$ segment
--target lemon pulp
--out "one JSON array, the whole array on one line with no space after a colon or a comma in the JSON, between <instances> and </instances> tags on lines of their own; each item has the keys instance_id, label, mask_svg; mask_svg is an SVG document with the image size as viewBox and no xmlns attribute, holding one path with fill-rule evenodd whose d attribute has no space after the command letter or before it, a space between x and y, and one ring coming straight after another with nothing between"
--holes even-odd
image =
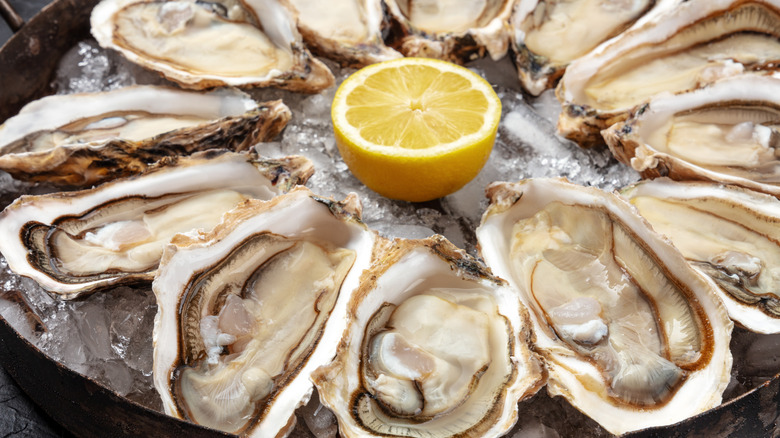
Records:
<instances>
[{"instance_id":1,"label":"lemon pulp","mask_svg":"<svg viewBox=\"0 0 780 438\"><path fill-rule=\"evenodd\" d=\"M337 145L345 162L356 177L370 188L386 197L419 202L444 196L457 190L476 176L488 158L494 142L501 111L500 101L490 85L478 75L465 68L444 61L416 58L402 58L365 67L347 78L338 89L332 107L332 116Z\"/></svg>"}]
</instances>

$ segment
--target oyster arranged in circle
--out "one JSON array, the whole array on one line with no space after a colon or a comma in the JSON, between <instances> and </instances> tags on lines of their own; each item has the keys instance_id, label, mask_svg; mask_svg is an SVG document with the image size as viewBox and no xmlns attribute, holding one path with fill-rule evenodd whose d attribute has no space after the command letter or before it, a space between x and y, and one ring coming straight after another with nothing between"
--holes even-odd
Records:
<instances>
[{"instance_id":1,"label":"oyster arranged in circle","mask_svg":"<svg viewBox=\"0 0 780 438\"><path fill-rule=\"evenodd\" d=\"M379 261L363 274L360 286L350 303L348 326L333 363L317 370L313 377L322 403L336 414L341 435L348 437L386 436L431 437L457 436L494 437L506 433L517 421L517 401L533 394L543 383L540 364L529 346L533 336L529 329L527 312L515 294L477 262L439 235L419 241L397 240L388 243Z\"/></svg>"},{"instance_id":2,"label":"oyster arranged in circle","mask_svg":"<svg viewBox=\"0 0 780 438\"><path fill-rule=\"evenodd\" d=\"M179 158L166 159L140 176L112 181L92 189L43 195L26 195L17 199L0 214L0 250L15 273L34 279L46 290L63 299L69 299L112 285L152 280L156 272L164 245L176 234L198 229L210 229L220 221L224 213L249 198L268 199L308 179L313 171L311 161L299 156L265 160L254 155L215 150Z\"/></svg>"},{"instance_id":3,"label":"oyster arranged in circle","mask_svg":"<svg viewBox=\"0 0 780 438\"><path fill-rule=\"evenodd\" d=\"M333 0L325 2L320 0L291 0L290 2L298 12L298 28L307 46L317 54L337 61L346 66L359 67L378 62L401 57L400 53L386 46L383 40L383 27L386 21L381 0Z\"/></svg>"},{"instance_id":4,"label":"oyster arranged in circle","mask_svg":"<svg viewBox=\"0 0 780 438\"><path fill-rule=\"evenodd\" d=\"M91 32L101 46L117 50L129 60L149 69L156 71L185 88L203 89L221 86L258 87L272 86L296 91L315 93L333 85L335 80L328 67L312 56L305 47L296 26L294 14L282 0L245 0L227 3L231 8L219 2L144 0L102 0L93 10L91 17Z\"/></svg>"},{"instance_id":5,"label":"oyster arranged in circle","mask_svg":"<svg viewBox=\"0 0 780 438\"><path fill-rule=\"evenodd\" d=\"M564 106L557 126L560 133L583 146L603 144L600 131L615 123L625 119L634 107L661 93L678 93L699 88L722 78L738 75L750 71L775 71L780 63L780 0L690 0L664 10L639 26L635 26L569 65L557 88L557 94Z\"/></svg>"},{"instance_id":6,"label":"oyster arranged in circle","mask_svg":"<svg viewBox=\"0 0 780 438\"><path fill-rule=\"evenodd\" d=\"M511 183L494 183L487 189L491 203L477 231L480 250L489 267L516 289L530 312L536 338L536 350L543 356L549 374L547 389L551 395L563 395L572 405L615 434L672 424L719 405L729 380L732 361L729 345L733 325L717 295L716 286L688 265L682 255L619 196L555 179L534 179Z\"/></svg>"},{"instance_id":7,"label":"oyster arranged in circle","mask_svg":"<svg viewBox=\"0 0 780 438\"><path fill-rule=\"evenodd\" d=\"M737 185L778 196L780 192L780 90L780 76L747 74L719 81L707 87L682 94L658 96L632 113L626 121L618 123L602 133L614 157L636 169L645 179L664 175L677 180L704 180Z\"/></svg>"},{"instance_id":8,"label":"oyster arranged in circle","mask_svg":"<svg viewBox=\"0 0 780 438\"><path fill-rule=\"evenodd\" d=\"M780 201L775 197L733 186L699 182L676 182L664 178L635 184L621 191L658 232L667 236L693 266L713 279L722 289L721 296L731 318L750 330L762 333L780 333L780 243L777 239L780 222Z\"/></svg>"},{"instance_id":9,"label":"oyster arranged in circle","mask_svg":"<svg viewBox=\"0 0 780 438\"><path fill-rule=\"evenodd\" d=\"M385 0L389 16L393 22L387 43L398 50L406 56L436 58L458 63L463 63L475 60L489 54L493 60L498 60L507 53L509 45L509 33L507 24L516 0L483 0L479 1L465 0L446 1L442 0L427 1L405 0Z\"/></svg>"},{"instance_id":10,"label":"oyster arranged in circle","mask_svg":"<svg viewBox=\"0 0 780 438\"><path fill-rule=\"evenodd\" d=\"M201 93L154 86L132 86L106 92L49 96L27 104L20 112L0 126L0 169L19 179L48 182L61 185L86 187L111 179L137 174L165 156L187 155L203 149L222 148L237 151L245 150L259 142L270 141L280 133L292 116L289 108L280 101L258 103L242 92L232 89Z\"/></svg>"},{"instance_id":11,"label":"oyster arranged in circle","mask_svg":"<svg viewBox=\"0 0 780 438\"><path fill-rule=\"evenodd\" d=\"M514 34L511 41L515 55L514 62L517 67L519 79L524 89L536 97L546 89L553 88L569 63L591 51L603 42L615 36L629 27L637 20L654 7L657 1L651 0L624 2L616 1L594 0L562 1L558 0L519 0L511 18L511 24Z\"/></svg>"},{"instance_id":12,"label":"oyster arranged in circle","mask_svg":"<svg viewBox=\"0 0 780 438\"><path fill-rule=\"evenodd\" d=\"M285 436L295 425L295 410L307 402L313 391L310 373L332 358L344 329L347 315L347 304L362 272L372 261L377 235L360 222L360 206L355 196L336 202L316 197L307 189L300 187L269 201L250 200L226 215L224 221L209 233L176 236L165 250L158 275L152 285L159 304L154 333L154 383L161 395L166 413L217 429L246 436Z\"/></svg>"}]
</instances>

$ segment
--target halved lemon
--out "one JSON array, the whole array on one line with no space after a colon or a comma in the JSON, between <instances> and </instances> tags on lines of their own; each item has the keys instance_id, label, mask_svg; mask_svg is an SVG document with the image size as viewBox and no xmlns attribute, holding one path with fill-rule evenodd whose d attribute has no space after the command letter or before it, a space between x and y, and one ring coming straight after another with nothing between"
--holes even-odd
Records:
<instances>
[{"instance_id":1,"label":"halved lemon","mask_svg":"<svg viewBox=\"0 0 780 438\"><path fill-rule=\"evenodd\" d=\"M501 102L489 83L468 69L445 61L420 58L401 58L368 66L349 76L338 88L333 101L331 112L337 146L347 166L362 183L385 197L416 202L431 200L455 192L475 177L487 161L493 146L501 113Z\"/></svg>"}]
</instances>

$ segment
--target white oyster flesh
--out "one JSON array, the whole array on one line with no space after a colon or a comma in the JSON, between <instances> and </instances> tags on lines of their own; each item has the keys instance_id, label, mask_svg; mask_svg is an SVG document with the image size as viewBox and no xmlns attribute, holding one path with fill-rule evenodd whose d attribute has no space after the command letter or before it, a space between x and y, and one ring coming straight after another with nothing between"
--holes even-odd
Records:
<instances>
[{"instance_id":1,"label":"white oyster flesh","mask_svg":"<svg viewBox=\"0 0 780 438\"><path fill-rule=\"evenodd\" d=\"M292 16L283 4L275 0L255 0L243 2L245 20L231 19L227 14L234 9L212 7L205 3L183 1L103 0L94 8L91 18L92 33L101 46L116 49L130 60L158 72L185 87L199 89L225 85L240 86L276 86L302 91L316 92L333 84L333 76L325 66L313 58L303 46Z\"/></svg>"},{"instance_id":2,"label":"white oyster flesh","mask_svg":"<svg viewBox=\"0 0 780 438\"><path fill-rule=\"evenodd\" d=\"M337 415L341 434L348 437L388 436L432 437L441 436L498 436L508 431L517 419L516 402L534 393L543 382L538 360L529 348L530 336L527 314L515 295L480 266L439 235L420 241L396 240L389 245L378 263L363 275L363 280L350 307L347 332L333 362L317 370L313 377L323 403Z\"/></svg>"},{"instance_id":3,"label":"white oyster flesh","mask_svg":"<svg viewBox=\"0 0 780 438\"><path fill-rule=\"evenodd\" d=\"M150 281L155 274L164 246L174 234L196 230L209 230L219 223L224 213L249 198L269 199L297 183L304 182L312 173L311 163L303 157L290 157L278 160L260 160L254 155L220 152L198 154L163 164L138 177L119 180L87 190L35 196L22 196L0 213L0 250L15 273L32 278L48 291L64 299L70 299L106 286L127 282Z\"/></svg>"},{"instance_id":4,"label":"white oyster flesh","mask_svg":"<svg viewBox=\"0 0 780 438\"><path fill-rule=\"evenodd\" d=\"M388 14L401 26L403 35L396 36L398 49L406 56L418 56L438 58L458 62L466 62L483 56L486 52L496 61L505 55L509 46L509 35L507 25L515 0L482 0L478 1L460 0L387 0Z\"/></svg>"},{"instance_id":5,"label":"white oyster flesh","mask_svg":"<svg viewBox=\"0 0 780 438\"><path fill-rule=\"evenodd\" d=\"M705 1L693 0L663 10L639 26L634 27L569 65L560 83L558 93L565 106L558 127L567 137L575 137L591 123L598 123L599 128L606 128L610 119L624 114L633 107L660 93L676 93L702 87L721 78L738 75L746 71L775 69L780 58L780 41L777 36L780 25L780 2L773 0L745 2L731 0ZM597 132L586 134L596 136Z\"/></svg>"},{"instance_id":6,"label":"white oyster flesh","mask_svg":"<svg viewBox=\"0 0 780 438\"><path fill-rule=\"evenodd\" d=\"M520 0L514 10L511 21L514 34L512 42L516 55L515 59L521 84L533 95L538 95L546 89L552 87L568 63L584 55L605 41L623 31L653 7L657 1L649 0L615 1L603 0L585 0L571 1L549 0Z\"/></svg>"},{"instance_id":7,"label":"white oyster flesh","mask_svg":"<svg viewBox=\"0 0 780 438\"><path fill-rule=\"evenodd\" d=\"M537 179L513 183L495 183L488 188L491 203L477 232L481 252L491 269L515 287L530 310L537 340L535 345L544 358L549 373L548 392L561 396L613 434L672 424L718 405L729 381L732 360L729 348L732 325L713 285L687 264L680 253L652 229L624 200L615 195L557 180Z\"/></svg>"},{"instance_id":8,"label":"white oyster flesh","mask_svg":"<svg viewBox=\"0 0 780 438\"><path fill-rule=\"evenodd\" d=\"M776 237L777 226L780 221L780 201L775 197L731 186L693 182L675 182L664 178L635 184L621 191L656 230L668 237L692 265L712 278L722 289L721 295L732 319L751 330L763 333L780 333L780 249Z\"/></svg>"},{"instance_id":9,"label":"white oyster flesh","mask_svg":"<svg viewBox=\"0 0 780 438\"><path fill-rule=\"evenodd\" d=\"M351 66L362 66L377 62L402 57L400 53L384 45L382 34L384 18L381 0L343 0L324 2L316 0L292 0L291 3L298 12L298 26L306 43L312 50L321 55Z\"/></svg>"},{"instance_id":10,"label":"white oyster flesh","mask_svg":"<svg viewBox=\"0 0 780 438\"><path fill-rule=\"evenodd\" d=\"M455 0L427 1L412 1L398 2L398 6L411 24L418 28L431 33L444 33L449 32L456 33L465 32L472 28L485 26L491 17L486 13L489 6L494 6L487 0L472 2Z\"/></svg>"},{"instance_id":11,"label":"white oyster flesh","mask_svg":"<svg viewBox=\"0 0 780 438\"><path fill-rule=\"evenodd\" d=\"M331 359L344 329L347 303L362 271L371 261L376 235L359 222L359 209L354 198L338 203L315 198L311 192L301 187L270 201L250 200L226 215L224 221L211 232L195 236L179 235L167 246L153 288L159 305L154 334L154 381L167 413L209 427L246 436L285 436L295 425L295 410L307 401L314 389L309 376L314 369Z\"/></svg>"},{"instance_id":12,"label":"white oyster flesh","mask_svg":"<svg viewBox=\"0 0 780 438\"><path fill-rule=\"evenodd\" d=\"M780 111L776 97L780 89L780 76L750 74L721 80L705 88L675 95L658 96L626 120L604 131L604 138L615 156L647 177L661 175L683 180L690 179L709 180L738 185L776 195L780 194L780 161L777 156L780 143Z\"/></svg>"}]
</instances>

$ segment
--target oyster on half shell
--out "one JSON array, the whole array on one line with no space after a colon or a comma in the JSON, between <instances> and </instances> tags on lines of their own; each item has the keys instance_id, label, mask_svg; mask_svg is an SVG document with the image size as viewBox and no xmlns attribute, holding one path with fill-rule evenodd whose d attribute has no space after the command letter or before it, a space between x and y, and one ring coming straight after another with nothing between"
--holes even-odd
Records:
<instances>
[{"instance_id":1,"label":"oyster on half shell","mask_svg":"<svg viewBox=\"0 0 780 438\"><path fill-rule=\"evenodd\" d=\"M336 414L341 434L346 437L396 436L401 437L495 437L506 433L517 420L517 401L533 394L544 383L540 364L529 346L533 339L527 312L515 294L477 262L439 235L423 240L397 240L388 243L377 263L363 274L360 286L349 304L347 329L332 363L317 370L313 377L322 403Z\"/></svg>"},{"instance_id":2,"label":"oyster on half shell","mask_svg":"<svg viewBox=\"0 0 780 438\"><path fill-rule=\"evenodd\" d=\"M665 176L678 180L705 180L737 185L778 196L780 195L780 89L779 74L767 75L747 74L721 80L704 88L681 94L658 96L633 112L627 120L616 124L603 132L603 136L614 156L622 162L631 166L645 178Z\"/></svg>"},{"instance_id":3,"label":"oyster on half shell","mask_svg":"<svg viewBox=\"0 0 780 438\"><path fill-rule=\"evenodd\" d=\"M424 0L385 0L389 16L393 22L388 40L388 44L407 56L435 58L459 63L463 63L477 59L489 54L493 60L498 60L506 54L509 46L509 31L507 25L515 0Z\"/></svg>"},{"instance_id":4,"label":"oyster on half shell","mask_svg":"<svg viewBox=\"0 0 780 438\"><path fill-rule=\"evenodd\" d=\"M487 188L491 202L476 232L481 252L489 267L513 286L529 309L536 338L535 348L543 356L549 375L547 389L551 395L563 395L572 405L615 434L672 424L718 405L729 381L732 361L729 345L733 325L717 294L715 285L688 265L682 255L653 229L621 196L555 179L534 179L511 183L495 183Z\"/></svg>"},{"instance_id":5,"label":"oyster on half shell","mask_svg":"<svg viewBox=\"0 0 780 438\"><path fill-rule=\"evenodd\" d=\"M557 96L564 106L557 125L561 134L583 146L604 144L599 132L615 123L625 119L634 107L661 93L677 93L699 88L722 78L738 75L748 71L775 71L780 65L780 0L689 0L671 8L666 8L639 26L635 26L569 65L557 88Z\"/></svg>"},{"instance_id":6,"label":"oyster on half shell","mask_svg":"<svg viewBox=\"0 0 780 438\"><path fill-rule=\"evenodd\" d=\"M204 89L220 86L261 87L272 86L297 91L315 93L333 85L335 80L329 69L306 50L296 26L294 15L283 0L243 0L229 8L218 2L143 0L102 0L93 10L91 17L91 32L101 46L117 50L129 60L158 73L186 88Z\"/></svg>"},{"instance_id":7,"label":"oyster on half shell","mask_svg":"<svg viewBox=\"0 0 780 438\"><path fill-rule=\"evenodd\" d=\"M510 22L514 33L511 40L512 46L515 56L514 60L522 87L536 97L546 89L554 87L567 65L574 60L586 54L603 42L625 30L646 13L652 9L657 2L653 0L630 1L614 0L579 0L575 1L547 0L519 0L512 15Z\"/></svg>"},{"instance_id":8,"label":"oyster on half shell","mask_svg":"<svg viewBox=\"0 0 780 438\"><path fill-rule=\"evenodd\" d=\"M176 236L166 248L153 287L158 305L154 334L154 384L161 395L166 413L223 431L256 437L286 436L295 425L295 409L307 402L313 391L310 373L332 358L345 326L347 303L362 271L368 267L373 257L377 235L360 222L360 204L353 195L339 203L317 197L307 189L300 187L269 201L250 200L228 213L222 223L209 233Z\"/></svg>"},{"instance_id":9,"label":"oyster on half shell","mask_svg":"<svg viewBox=\"0 0 780 438\"><path fill-rule=\"evenodd\" d=\"M346 66L361 67L369 64L401 57L400 53L386 46L383 40L383 27L386 21L381 0L289 0L298 13L298 27L307 46L317 54L337 61Z\"/></svg>"},{"instance_id":10,"label":"oyster on half shell","mask_svg":"<svg viewBox=\"0 0 780 438\"><path fill-rule=\"evenodd\" d=\"M775 197L738 187L702 182L678 182L661 178L634 184L621 191L657 231L668 237L694 267L710 277L720 286L722 298L731 318L750 330L762 333L780 333L780 243L777 238L780 225L780 201Z\"/></svg>"},{"instance_id":11,"label":"oyster on half shell","mask_svg":"<svg viewBox=\"0 0 780 438\"><path fill-rule=\"evenodd\" d=\"M311 161L299 156L265 160L255 155L213 150L186 157L165 159L140 176L116 180L88 190L21 196L0 214L0 250L15 273L34 279L46 290L63 299L68 299L112 285L153 280L164 246L174 234L199 229L210 229L220 221L223 214L248 198L268 199L309 178L313 171Z\"/></svg>"},{"instance_id":12,"label":"oyster on half shell","mask_svg":"<svg viewBox=\"0 0 780 438\"><path fill-rule=\"evenodd\" d=\"M280 101L259 103L236 89L222 89L206 93L154 86L131 86L106 92L48 96L30 103L0 126L0 169L19 179L57 184L72 187L86 187L108 180L137 174L165 156L187 155L203 149L220 148L243 151L260 142L270 141L280 133L292 116L289 108Z\"/></svg>"}]
</instances>

